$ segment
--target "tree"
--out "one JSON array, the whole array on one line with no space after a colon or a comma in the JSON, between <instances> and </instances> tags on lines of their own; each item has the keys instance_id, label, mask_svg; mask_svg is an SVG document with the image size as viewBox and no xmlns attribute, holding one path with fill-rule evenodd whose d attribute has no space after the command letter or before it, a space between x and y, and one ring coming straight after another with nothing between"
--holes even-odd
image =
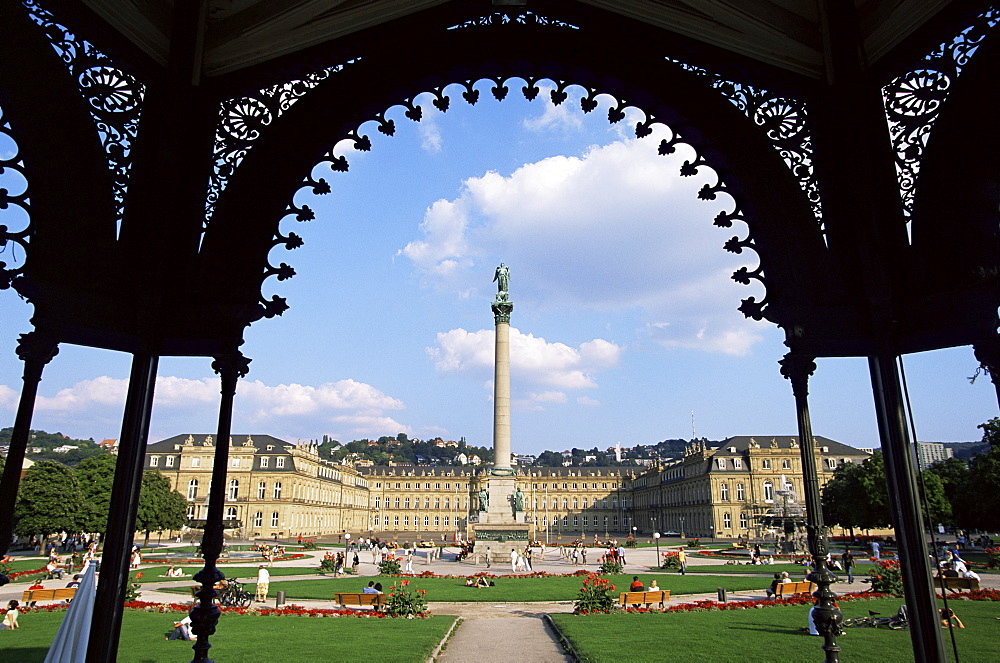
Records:
<instances>
[{"instance_id":1,"label":"tree","mask_svg":"<svg viewBox=\"0 0 1000 663\"><path fill-rule=\"evenodd\" d=\"M845 464L836 470L833 478L827 483L822 492L824 519L829 524L836 523L849 528L872 529L892 526L892 517L888 494L884 460L881 452L877 451L861 465ZM946 496L942 480L935 474L925 472L921 495L927 506L929 520L935 523L945 520L951 515L951 508Z\"/></svg>"},{"instance_id":2,"label":"tree","mask_svg":"<svg viewBox=\"0 0 1000 663\"><path fill-rule=\"evenodd\" d=\"M14 532L24 537L37 534L46 535L62 531L74 532L79 530L79 523L83 506L77 481L72 469L53 461L40 461L27 470L21 482L14 511Z\"/></svg>"},{"instance_id":3,"label":"tree","mask_svg":"<svg viewBox=\"0 0 1000 663\"><path fill-rule=\"evenodd\" d=\"M951 518L941 522L960 527L970 527L978 508L975 495L969 491L970 472L968 463L964 460L952 457L934 464L926 473L936 475L942 482L944 491L952 510Z\"/></svg>"},{"instance_id":4,"label":"tree","mask_svg":"<svg viewBox=\"0 0 1000 663\"><path fill-rule=\"evenodd\" d=\"M180 529L186 523L186 501L182 495L171 488L169 480L156 470L143 472L142 483L136 520L136 531L145 531L145 544L148 544L151 532L156 531Z\"/></svg>"},{"instance_id":5,"label":"tree","mask_svg":"<svg viewBox=\"0 0 1000 663\"><path fill-rule=\"evenodd\" d=\"M967 527L989 531L1000 529L1000 418L994 418L979 426L983 431L983 442L987 442L990 446L988 450L972 459L969 466L969 474L965 492L969 500L973 501L975 507L969 510Z\"/></svg>"},{"instance_id":6,"label":"tree","mask_svg":"<svg viewBox=\"0 0 1000 663\"><path fill-rule=\"evenodd\" d=\"M80 530L87 532L97 532L102 534L102 539L107 530L107 519L110 508L111 494L117 459L115 455L107 454L84 459L74 471L79 485L82 502Z\"/></svg>"}]
</instances>

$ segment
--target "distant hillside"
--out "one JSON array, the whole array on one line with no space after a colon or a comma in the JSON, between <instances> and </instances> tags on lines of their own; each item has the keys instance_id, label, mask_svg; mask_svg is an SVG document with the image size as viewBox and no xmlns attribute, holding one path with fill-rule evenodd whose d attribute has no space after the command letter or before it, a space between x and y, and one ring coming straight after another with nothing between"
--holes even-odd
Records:
<instances>
[{"instance_id":1,"label":"distant hillside","mask_svg":"<svg viewBox=\"0 0 1000 663\"><path fill-rule=\"evenodd\" d=\"M952 450L954 457L967 460L988 450L990 445L986 442L961 442L959 443L945 443L945 447Z\"/></svg>"},{"instance_id":2,"label":"distant hillside","mask_svg":"<svg viewBox=\"0 0 1000 663\"><path fill-rule=\"evenodd\" d=\"M58 432L52 433L33 429L30 434L26 456L33 460L52 460L68 466L74 467L86 458L97 455L110 453L98 445L93 439L85 440L71 438ZM9 445L13 429L9 427L0 429L0 445ZM54 449L65 449L59 452Z\"/></svg>"}]
</instances>

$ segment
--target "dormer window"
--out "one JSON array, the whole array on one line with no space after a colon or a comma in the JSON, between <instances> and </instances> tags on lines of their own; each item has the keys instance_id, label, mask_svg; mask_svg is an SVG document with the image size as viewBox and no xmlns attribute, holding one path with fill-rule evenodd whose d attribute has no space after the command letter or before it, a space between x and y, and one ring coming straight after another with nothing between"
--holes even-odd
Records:
<instances>
[{"instance_id":1,"label":"dormer window","mask_svg":"<svg viewBox=\"0 0 1000 663\"><path fill-rule=\"evenodd\" d=\"M717 468L721 470L725 470L726 468L726 459L724 458L717 458Z\"/></svg>"}]
</instances>

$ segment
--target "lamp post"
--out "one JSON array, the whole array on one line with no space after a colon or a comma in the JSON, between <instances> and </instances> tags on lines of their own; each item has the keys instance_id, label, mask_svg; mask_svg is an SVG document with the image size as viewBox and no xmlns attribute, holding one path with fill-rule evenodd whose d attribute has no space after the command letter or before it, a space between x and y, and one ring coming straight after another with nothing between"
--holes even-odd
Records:
<instances>
[{"instance_id":1,"label":"lamp post","mask_svg":"<svg viewBox=\"0 0 1000 663\"><path fill-rule=\"evenodd\" d=\"M654 532L653 535L656 545L657 556L656 557L658 567L660 564L659 542L660 536L661 536L659 532Z\"/></svg>"},{"instance_id":2,"label":"lamp post","mask_svg":"<svg viewBox=\"0 0 1000 663\"><path fill-rule=\"evenodd\" d=\"M351 534L345 532L344 538L345 544L345 568L346 566L346 560L348 556L348 551Z\"/></svg>"},{"instance_id":3,"label":"lamp post","mask_svg":"<svg viewBox=\"0 0 1000 663\"><path fill-rule=\"evenodd\" d=\"M686 538L685 531L685 520L684 515L680 516L681 530L681 539Z\"/></svg>"}]
</instances>

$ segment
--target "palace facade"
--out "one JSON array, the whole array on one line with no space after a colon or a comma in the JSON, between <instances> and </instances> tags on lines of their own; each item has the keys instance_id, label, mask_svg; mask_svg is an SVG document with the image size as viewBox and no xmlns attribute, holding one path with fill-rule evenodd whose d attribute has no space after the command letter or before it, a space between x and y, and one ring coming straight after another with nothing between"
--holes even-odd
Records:
<instances>
[{"instance_id":1,"label":"palace facade","mask_svg":"<svg viewBox=\"0 0 1000 663\"><path fill-rule=\"evenodd\" d=\"M688 445L682 459L650 467L515 467L517 484L525 496L526 519L534 539L566 535L576 537L660 533L673 531L689 536L725 538L762 537L770 533L768 516L801 512L802 474L798 437L758 438L738 435L712 447L699 440ZM319 458L317 445L291 443L266 435L233 435L226 484L225 518L235 536L251 539L342 534L411 539L468 537L476 523L479 491L489 484L489 467L344 466ZM197 528L206 516L214 450L212 435L178 435L147 446L145 468L161 471L187 500L189 525ZM814 439L821 486L842 463L862 463L870 454L818 436Z\"/></svg>"}]
</instances>

